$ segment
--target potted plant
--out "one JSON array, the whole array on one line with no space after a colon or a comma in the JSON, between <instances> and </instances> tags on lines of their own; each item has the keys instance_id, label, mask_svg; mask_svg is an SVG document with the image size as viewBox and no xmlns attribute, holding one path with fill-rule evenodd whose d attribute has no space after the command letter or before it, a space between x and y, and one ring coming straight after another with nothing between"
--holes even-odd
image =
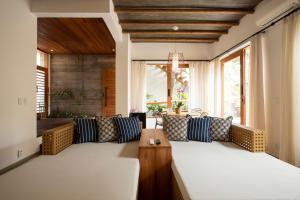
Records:
<instances>
[{"instance_id":1,"label":"potted plant","mask_svg":"<svg viewBox=\"0 0 300 200\"><path fill-rule=\"evenodd\" d=\"M181 101L177 101L179 102L175 102L175 112L176 114L180 114L181 112L181 107L184 106L183 102Z\"/></svg>"}]
</instances>

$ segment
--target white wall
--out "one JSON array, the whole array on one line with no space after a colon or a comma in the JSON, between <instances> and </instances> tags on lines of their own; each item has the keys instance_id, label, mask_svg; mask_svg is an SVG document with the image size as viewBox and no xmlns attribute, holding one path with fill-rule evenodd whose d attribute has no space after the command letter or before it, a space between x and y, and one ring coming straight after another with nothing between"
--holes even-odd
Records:
<instances>
[{"instance_id":1,"label":"white wall","mask_svg":"<svg viewBox=\"0 0 300 200\"><path fill-rule=\"evenodd\" d=\"M86 12L93 13L98 13L109 12L110 6L110 2L107 0L56 0L31 0L32 5L31 8L33 12L54 12L59 13L57 12L67 13L65 12L74 13L82 13Z\"/></svg>"},{"instance_id":2,"label":"white wall","mask_svg":"<svg viewBox=\"0 0 300 200\"><path fill-rule=\"evenodd\" d=\"M228 33L228 34L221 36L220 40L219 41L214 43L212 48L213 54L212 58L222 53L228 49L239 43L248 37L252 35L258 31L263 28L256 25L257 20L262 18L265 14L269 12L277 6L282 4L285 0L284 1L280 0L264 0L256 7L255 12L255 13L247 15L241 19L239 26L235 26L230 29Z\"/></svg>"},{"instance_id":3,"label":"white wall","mask_svg":"<svg viewBox=\"0 0 300 200\"><path fill-rule=\"evenodd\" d=\"M130 90L131 76L131 43L130 39L129 34L123 34L122 39L123 37L123 42L117 42L116 45L116 112L117 114L121 114L124 116L128 116L130 109L130 98L131 94Z\"/></svg>"},{"instance_id":4,"label":"white wall","mask_svg":"<svg viewBox=\"0 0 300 200\"><path fill-rule=\"evenodd\" d=\"M177 44L171 43L132 43L132 59L144 59L153 60L157 59L162 60L167 60L169 52L175 50L183 52L185 60L189 60L210 59L212 55L212 46L209 44L187 43L175 43Z\"/></svg>"},{"instance_id":5,"label":"white wall","mask_svg":"<svg viewBox=\"0 0 300 200\"><path fill-rule=\"evenodd\" d=\"M0 42L1 46L0 51L0 89L1 93L0 104L0 169L1 169L17 161L17 153L18 149L23 151L23 158L38 151L39 149L39 141L36 137L36 124L35 101L35 81L37 37L37 27L36 18L31 14L28 1L22 0L1 0L0 5ZM17 104L20 97L21 105Z\"/></svg>"}]
</instances>

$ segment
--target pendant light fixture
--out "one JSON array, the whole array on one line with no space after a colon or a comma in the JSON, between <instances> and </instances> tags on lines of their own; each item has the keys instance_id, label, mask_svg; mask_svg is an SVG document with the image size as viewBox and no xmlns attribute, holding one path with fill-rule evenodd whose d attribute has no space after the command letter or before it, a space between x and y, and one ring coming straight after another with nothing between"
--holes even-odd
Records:
<instances>
[{"instance_id":1,"label":"pendant light fixture","mask_svg":"<svg viewBox=\"0 0 300 200\"><path fill-rule=\"evenodd\" d=\"M172 65L172 71L177 72L175 71L179 71L180 65L183 64L184 64L184 57L182 52L178 52L176 49L176 44L174 44L174 50L173 52L169 52L168 59L168 64Z\"/></svg>"}]
</instances>

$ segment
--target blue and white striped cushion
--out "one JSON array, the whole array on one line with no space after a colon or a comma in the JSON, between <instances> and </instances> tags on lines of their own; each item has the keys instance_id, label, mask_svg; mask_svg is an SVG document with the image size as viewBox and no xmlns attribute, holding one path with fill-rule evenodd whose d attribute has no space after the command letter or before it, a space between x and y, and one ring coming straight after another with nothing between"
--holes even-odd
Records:
<instances>
[{"instance_id":1,"label":"blue and white striped cushion","mask_svg":"<svg viewBox=\"0 0 300 200\"><path fill-rule=\"evenodd\" d=\"M140 127L138 118L134 117L126 117L122 118L114 118L117 129L118 139L118 143L125 143L131 141L138 140L140 139L141 129Z\"/></svg>"},{"instance_id":2,"label":"blue and white striped cushion","mask_svg":"<svg viewBox=\"0 0 300 200\"><path fill-rule=\"evenodd\" d=\"M211 134L210 130L211 124L211 120L209 117L205 117L203 118L190 118L188 124L188 139L190 140L194 140L204 142L211 142Z\"/></svg>"},{"instance_id":3,"label":"blue and white striped cushion","mask_svg":"<svg viewBox=\"0 0 300 200\"><path fill-rule=\"evenodd\" d=\"M74 120L76 124L76 138L75 136L76 143L95 142L97 141L97 123L96 119L86 118L75 118Z\"/></svg>"}]
</instances>

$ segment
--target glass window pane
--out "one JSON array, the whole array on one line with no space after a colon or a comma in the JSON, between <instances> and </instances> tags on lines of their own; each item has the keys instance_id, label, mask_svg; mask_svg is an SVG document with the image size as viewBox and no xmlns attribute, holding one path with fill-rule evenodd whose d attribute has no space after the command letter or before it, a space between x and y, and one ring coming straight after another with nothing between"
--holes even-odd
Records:
<instances>
[{"instance_id":1,"label":"glass window pane","mask_svg":"<svg viewBox=\"0 0 300 200\"><path fill-rule=\"evenodd\" d=\"M175 102L182 101L184 105L182 108L183 111L187 111L188 110L189 100L189 68L179 68L179 70L174 72L172 72L173 87L172 100L172 106L174 109L175 103Z\"/></svg>"},{"instance_id":2,"label":"glass window pane","mask_svg":"<svg viewBox=\"0 0 300 200\"><path fill-rule=\"evenodd\" d=\"M245 91L246 107L246 124L248 127L249 123L249 112L250 92L250 87L249 89L250 81L250 46L246 48L245 49L245 87Z\"/></svg>"},{"instance_id":3,"label":"glass window pane","mask_svg":"<svg viewBox=\"0 0 300 200\"><path fill-rule=\"evenodd\" d=\"M36 60L36 64L39 66L41 66L41 53L39 52L37 52Z\"/></svg>"},{"instance_id":4,"label":"glass window pane","mask_svg":"<svg viewBox=\"0 0 300 200\"><path fill-rule=\"evenodd\" d=\"M45 112L45 71L39 70L37 68L36 77L36 109L37 113L41 113Z\"/></svg>"},{"instance_id":5,"label":"glass window pane","mask_svg":"<svg viewBox=\"0 0 300 200\"><path fill-rule=\"evenodd\" d=\"M233 116L233 122L236 123L241 123L241 96L240 92L241 84L240 75L241 69L240 60L240 56L224 63L224 117L231 116Z\"/></svg>"},{"instance_id":6,"label":"glass window pane","mask_svg":"<svg viewBox=\"0 0 300 200\"><path fill-rule=\"evenodd\" d=\"M146 95L147 107L148 111L160 111L162 108L165 109L167 105L167 79L166 66L164 65L148 65L146 68Z\"/></svg>"},{"instance_id":7,"label":"glass window pane","mask_svg":"<svg viewBox=\"0 0 300 200\"><path fill-rule=\"evenodd\" d=\"M47 54L41 51L37 50L36 58L36 62L37 66L46 67L47 67L46 65L46 61L45 57L48 56Z\"/></svg>"}]
</instances>

